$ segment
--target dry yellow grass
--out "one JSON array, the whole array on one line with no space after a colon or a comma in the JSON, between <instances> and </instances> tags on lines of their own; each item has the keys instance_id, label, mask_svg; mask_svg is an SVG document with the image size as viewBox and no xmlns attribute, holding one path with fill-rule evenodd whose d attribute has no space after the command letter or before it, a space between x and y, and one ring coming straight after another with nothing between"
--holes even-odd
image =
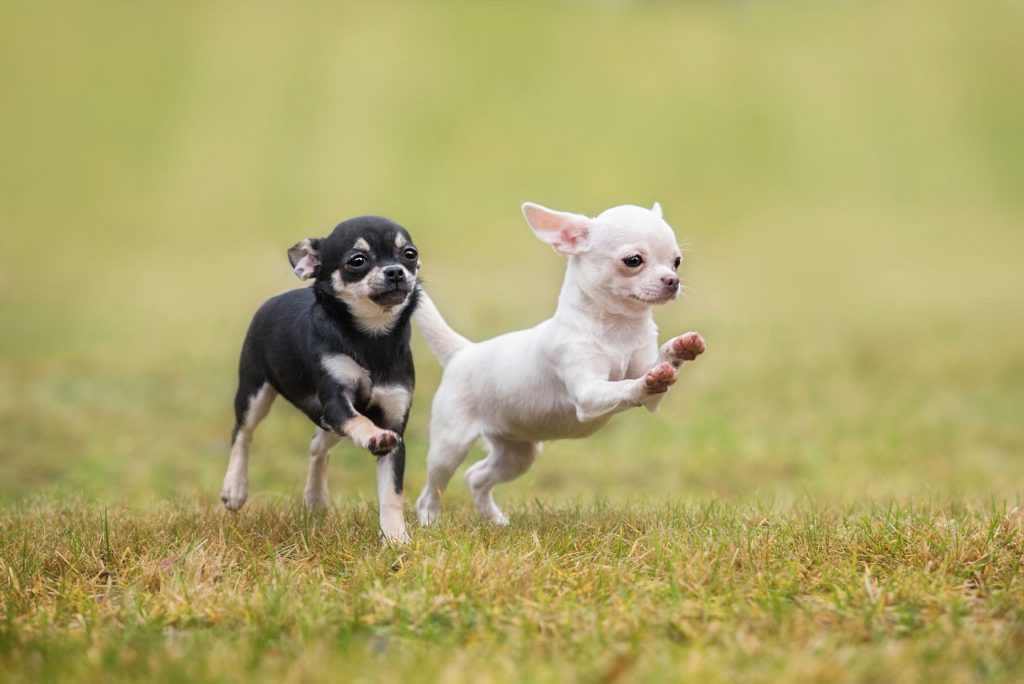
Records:
<instances>
[{"instance_id":1,"label":"dry yellow grass","mask_svg":"<svg viewBox=\"0 0 1024 684\"><path fill-rule=\"evenodd\" d=\"M419 681L613 681L617 679L720 681L1015 681L1024 675L1024 517L1018 509L896 504L855 506L694 503L644 507L520 508L509 530L480 526L475 520L452 515L440 527L418 532L409 547L382 547L374 530L375 510L364 503L312 518L286 504L264 505L235 516L205 505L181 504L109 511L79 502L36 501L0 514L0 671L6 681L128 680L235 681L278 679L293 681L390 681L401 674Z\"/></svg>"}]
</instances>

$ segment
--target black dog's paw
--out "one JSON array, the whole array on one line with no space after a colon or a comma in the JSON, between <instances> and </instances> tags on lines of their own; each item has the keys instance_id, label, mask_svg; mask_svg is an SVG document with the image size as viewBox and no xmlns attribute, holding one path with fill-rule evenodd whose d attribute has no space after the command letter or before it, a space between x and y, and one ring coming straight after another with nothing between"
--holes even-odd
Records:
<instances>
[{"instance_id":1,"label":"black dog's paw","mask_svg":"<svg viewBox=\"0 0 1024 684\"><path fill-rule=\"evenodd\" d=\"M381 456L388 454L396 448L402 443L402 439L397 433L387 430L382 430L368 440L366 448L374 455Z\"/></svg>"},{"instance_id":2,"label":"black dog's paw","mask_svg":"<svg viewBox=\"0 0 1024 684\"><path fill-rule=\"evenodd\" d=\"M227 510L235 512L241 509L247 499L248 487L247 481L236 478L229 478L225 480L224 486L220 495L220 499Z\"/></svg>"}]
</instances>

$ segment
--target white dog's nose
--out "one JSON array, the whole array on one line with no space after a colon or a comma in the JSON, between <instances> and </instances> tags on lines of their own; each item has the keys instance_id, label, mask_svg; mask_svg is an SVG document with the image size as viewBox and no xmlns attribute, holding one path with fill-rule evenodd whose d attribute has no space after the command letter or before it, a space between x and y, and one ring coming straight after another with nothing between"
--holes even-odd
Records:
<instances>
[{"instance_id":1,"label":"white dog's nose","mask_svg":"<svg viewBox=\"0 0 1024 684\"><path fill-rule=\"evenodd\" d=\"M679 284L679 278L674 275L669 276L662 276L661 280L668 288L673 289L677 288Z\"/></svg>"}]
</instances>

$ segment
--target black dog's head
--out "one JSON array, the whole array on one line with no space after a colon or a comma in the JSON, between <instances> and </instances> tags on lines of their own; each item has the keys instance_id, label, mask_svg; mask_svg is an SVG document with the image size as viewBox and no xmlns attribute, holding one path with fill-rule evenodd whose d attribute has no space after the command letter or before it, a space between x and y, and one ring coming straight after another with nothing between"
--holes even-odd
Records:
<instances>
[{"instance_id":1,"label":"black dog's head","mask_svg":"<svg viewBox=\"0 0 1024 684\"><path fill-rule=\"evenodd\" d=\"M319 289L330 293L345 304L362 326L372 332L383 332L390 328L389 321L404 309L416 287L419 264L419 255L408 232L400 225L384 217L366 216L343 221L328 237L304 239L288 250L289 259L297 276L303 279L315 278Z\"/></svg>"}]
</instances>

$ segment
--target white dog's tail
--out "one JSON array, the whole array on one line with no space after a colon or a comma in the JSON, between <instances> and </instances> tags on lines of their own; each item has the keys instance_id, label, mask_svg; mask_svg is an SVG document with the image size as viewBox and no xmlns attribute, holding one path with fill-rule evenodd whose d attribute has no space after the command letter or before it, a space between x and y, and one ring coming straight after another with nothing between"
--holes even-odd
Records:
<instances>
[{"instance_id":1,"label":"white dog's tail","mask_svg":"<svg viewBox=\"0 0 1024 684\"><path fill-rule=\"evenodd\" d=\"M427 346L444 367L454 355L462 349L472 344L469 340L456 332L448 325L427 293L421 287L418 305L414 313L414 317Z\"/></svg>"}]
</instances>

